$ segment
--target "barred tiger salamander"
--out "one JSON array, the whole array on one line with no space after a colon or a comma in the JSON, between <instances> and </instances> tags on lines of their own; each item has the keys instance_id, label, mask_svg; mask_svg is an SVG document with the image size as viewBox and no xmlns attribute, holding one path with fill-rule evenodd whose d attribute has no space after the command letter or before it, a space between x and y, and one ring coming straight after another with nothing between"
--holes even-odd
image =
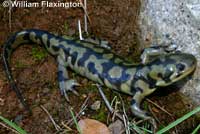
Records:
<instances>
[{"instance_id":1,"label":"barred tiger salamander","mask_svg":"<svg viewBox=\"0 0 200 134\"><path fill-rule=\"evenodd\" d=\"M83 41L74 39L70 37L65 37L52 34L48 32L41 30L31 29L18 32L11 36L5 44L3 51L3 61L5 68L6 75L9 80L13 90L14 90L22 103L26 108L27 106L22 96L13 79L9 65L9 59L13 50L22 44L30 44L32 43L39 44L45 47L49 53L57 58L58 68L58 77L59 87L62 95L64 95L67 99L67 91L71 91L75 92L73 87L80 84L74 80L69 78L66 68L67 66L77 73L91 80L107 87L133 96L131 102L131 109L134 114L139 117L144 118L149 117L145 111L141 110L140 105L144 97L152 93L159 87L167 86L187 76L195 70L196 64L196 60L194 56L190 54L173 52L168 52L167 48L161 47L151 47L144 50L142 56L142 63L138 64L132 63L116 55L108 49L97 44L93 43L89 41Z\"/></svg>"}]
</instances>

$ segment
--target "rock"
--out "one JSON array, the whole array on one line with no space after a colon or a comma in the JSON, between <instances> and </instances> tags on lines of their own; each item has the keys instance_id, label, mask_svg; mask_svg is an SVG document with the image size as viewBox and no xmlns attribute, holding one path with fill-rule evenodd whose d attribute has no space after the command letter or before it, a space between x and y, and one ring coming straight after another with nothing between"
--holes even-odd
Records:
<instances>
[{"instance_id":1,"label":"rock","mask_svg":"<svg viewBox=\"0 0 200 134\"><path fill-rule=\"evenodd\" d=\"M123 133L125 130L123 122L119 120L116 120L116 121L109 125L109 130L110 130L112 134L123 134Z\"/></svg>"},{"instance_id":2,"label":"rock","mask_svg":"<svg viewBox=\"0 0 200 134\"><path fill-rule=\"evenodd\" d=\"M104 124L96 120L92 119L82 119L84 120L80 120L78 123L79 126L82 133L83 134L111 134L107 126Z\"/></svg>"},{"instance_id":3,"label":"rock","mask_svg":"<svg viewBox=\"0 0 200 134\"><path fill-rule=\"evenodd\" d=\"M187 8L188 8L192 15L195 19L196 20L199 22L200 22L200 3L198 4L186 4Z\"/></svg>"},{"instance_id":4,"label":"rock","mask_svg":"<svg viewBox=\"0 0 200 134\"><path fill-rule=\"evenodd\" d=\"M96 101L90 106L92 110L96 110L100 109L101 103L101 101Z\"/></svg>"},{"instance_id":5,"label":"rock","mask_svg":"<svg viewBox=\"0 0 200 134\"><path fill-rule=\"evenodd\" d=\"M200 77L199 79L200 73L200 24L200 1L198 0L144 0L140 2L142 3L141 10L139 20L139 25L141 33L140 40L141 44L149 45L154 44L159 44L157 45L166 44L164 45L176 44L181 52L191 53L196 57L198 61L198 65L192 79L186 83L180 91L191 98L191 99L199 104L200 100ZM146 46L141 46L144 47Z\"/></svg>"}]
</instances>

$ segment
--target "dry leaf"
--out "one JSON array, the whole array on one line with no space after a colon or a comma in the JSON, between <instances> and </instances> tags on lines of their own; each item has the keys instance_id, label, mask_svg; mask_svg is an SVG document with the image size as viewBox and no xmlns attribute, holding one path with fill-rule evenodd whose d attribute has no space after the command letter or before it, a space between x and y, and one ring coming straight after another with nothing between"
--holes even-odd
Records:
<instances>
[{"instance_id":1,"label":"dry leaf","mask_svg":"<svg viewBox=\"0 0 200 134\"><path fill-rule=\"evenodd\" d=\"M82 119L84 120L80 120L78 123L79 126L81 130L82 134L111 134L107 126L104 124L96 120L92 119Z\"/></svg>"}]
</instances>

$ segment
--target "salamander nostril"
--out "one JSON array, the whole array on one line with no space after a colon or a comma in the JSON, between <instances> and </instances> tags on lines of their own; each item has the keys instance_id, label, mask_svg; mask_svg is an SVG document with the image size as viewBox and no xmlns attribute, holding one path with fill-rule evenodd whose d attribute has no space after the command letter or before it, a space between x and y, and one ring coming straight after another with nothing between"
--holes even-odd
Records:
<instances>
[{"instance_id":1,"label":"salamander nostril","mask_svg":"<svg viewBox=\"0 0 200 134\"><path fill-rule=\"evenodd\" d=\"M183 71L185 69L185 65L184 65L180 63L176 65L177 69L181 71Z\"/></svg>"}]
</instances>

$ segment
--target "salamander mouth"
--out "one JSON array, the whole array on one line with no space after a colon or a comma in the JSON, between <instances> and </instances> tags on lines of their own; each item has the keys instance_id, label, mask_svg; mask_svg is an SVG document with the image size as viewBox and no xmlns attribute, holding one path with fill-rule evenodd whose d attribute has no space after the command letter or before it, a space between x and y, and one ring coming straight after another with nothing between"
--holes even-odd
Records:
<instances>
[{"instance_id":1,"label":"salamander mouth","mask_svg":"<svg viewBox=\"0 0 200 134\"><path fill-rule=\"evenodd\" d=\"M194 72L194 71L196 68L196 66L192 66L191 68L187 69L188 70L180 74L175 75L174 77L170 78L172 81L172 83L176 82L186 77L193 72Z\"/></svg>"},{"instance_id":2,"label":"salamander mouth","mask_svg":"<svg viewBox=\"0 0 200 134\"><path fill-rule=\"evenodd\" d=\"M158 81L156 84L156 86L162 87L167 86L180 80L186 77L190 74L195 71L196 67L196 65L195 65L191 67L185 71L181 73L178 73L171 75L170 80L172 81L167 82L163 80L162 81Z\"/></svg>"}]
</instances>

